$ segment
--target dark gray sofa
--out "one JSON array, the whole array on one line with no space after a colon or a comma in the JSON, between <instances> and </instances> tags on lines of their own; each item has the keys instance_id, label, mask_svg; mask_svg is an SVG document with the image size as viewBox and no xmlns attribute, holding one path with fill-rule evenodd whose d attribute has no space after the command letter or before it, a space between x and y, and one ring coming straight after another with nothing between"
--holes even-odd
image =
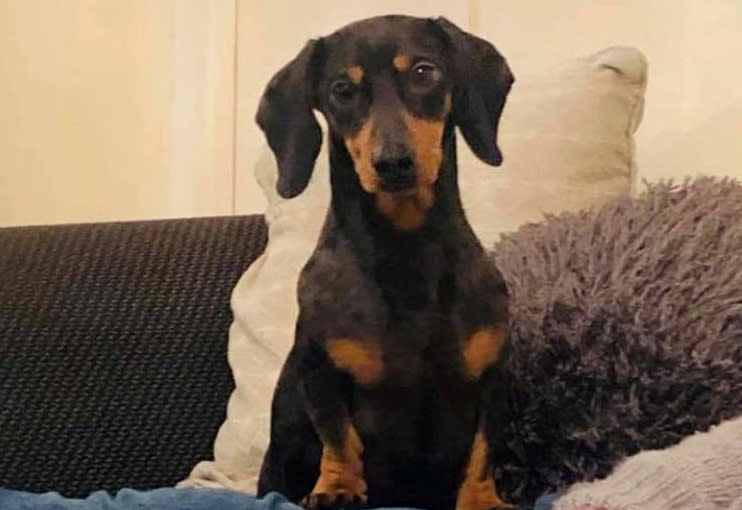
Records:
<instances>
[{"instance_id":1,"label":"dark gray sofa","mask_svg":"<svg viewBox=\"0 0 742 510\"><path fill-rule=\"evenodd\" d=\"M150 488L172 485L185 477L196 462L212 456L212 445L234 383L226 359L227 330L231 320L228 297L237 279L266 246L266 228L262 215L235 217L12 228L0 229L0 487L37 491L55 490L69 496L82 496L99 489Z\"/></svg>"}]
</instances>

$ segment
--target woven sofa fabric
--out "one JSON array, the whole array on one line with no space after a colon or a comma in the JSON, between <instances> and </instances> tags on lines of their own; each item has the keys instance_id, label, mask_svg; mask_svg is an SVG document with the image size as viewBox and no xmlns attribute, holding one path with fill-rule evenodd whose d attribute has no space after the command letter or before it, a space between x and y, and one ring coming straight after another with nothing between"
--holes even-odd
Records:
<instances>
[{"instance_id":1,"label":"woven sofa fabric","mask_svg":"<svg viewBox=\"0 0 742 510\"><path fill-rule=\"evenodd\" d=\"M230 293L238 278L266 246L266 227L262 216L252 216L0 229L0 486L31 491L58 491L67 496L84 496L95 490L116 490L123 487L143 489L173 485L185 476L197 460L211 456L214 437L225 416L227 399L234 386L227 362L228 329L232 318L229 307Z\"/></svg>"}]
</instances>

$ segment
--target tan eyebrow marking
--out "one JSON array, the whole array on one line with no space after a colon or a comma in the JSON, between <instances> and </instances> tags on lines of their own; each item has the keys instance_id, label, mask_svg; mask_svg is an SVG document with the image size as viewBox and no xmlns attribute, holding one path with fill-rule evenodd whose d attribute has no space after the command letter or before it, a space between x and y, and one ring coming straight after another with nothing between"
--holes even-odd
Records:
<instances>
[{"instance_id":1,"label":"tan eyebrow marking","mask_svg":"<svg viewBox=\"0 0 742 510\"><path fill-rule=\"evenodd\" d=\"M363 79L364 73L364 69L360 66L353 66L347 69L347 73L351 81L356 85L361 83Z\"/></svg>"},{"instance_id":2,"label":"tan eyebrow marking","mask_svg":"<svg viewBox=\"0 0 742 510\"><path fill-rule=\"evenodd\" d=\"M401 54L394 57L393 62L394 67L399 71L406 71L410 67L411 63L409 57Z\"/></svg>"}]
</instances>

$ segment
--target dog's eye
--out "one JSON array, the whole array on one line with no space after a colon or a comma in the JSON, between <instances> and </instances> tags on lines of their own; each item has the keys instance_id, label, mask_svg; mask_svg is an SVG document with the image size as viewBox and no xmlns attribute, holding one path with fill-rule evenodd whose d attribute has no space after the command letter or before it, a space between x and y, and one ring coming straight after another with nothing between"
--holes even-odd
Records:
<instances>
[{"instance_id":1,"label":"dog's eye","mask_svg":"<svg viewBox=\"0 0 742 510\"><path fill-rule=\"evenodd\" d=\"M333 97L343 103L348 102L353 99L357 91L357 86L347 80L339 80L334 82L331 86L331 93Z\"/></svg>"},{"instance_id":2,"label":"dog's eye","mask_svg":"<svg viewBox=\"0 0 742 510\"><path fill-rule=\"evenodd\" d=\"M441 78L441 72L435 65L427 61L421 61L415 64L411 70L411 84L417 88L429 88L438 83Z\"/></svg>"}]
</instances>

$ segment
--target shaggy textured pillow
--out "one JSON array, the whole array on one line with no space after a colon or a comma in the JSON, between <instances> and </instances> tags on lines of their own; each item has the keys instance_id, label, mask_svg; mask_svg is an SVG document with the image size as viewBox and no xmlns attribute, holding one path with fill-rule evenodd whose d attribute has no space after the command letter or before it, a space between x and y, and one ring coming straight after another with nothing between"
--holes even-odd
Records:
<instances>
[{"instance_id":1,"label":"shaggy textured pillow","mask_svg":"<svg viewBox=\"0 0 742 510\"><path fill-rule=\"evenodd\" d=\"M618 198L594 212L567 214L521 228L495 245L493 255L508 283L511 296L513 350L509 364L513 417L508 434L513 456L503 460L501 483L512 500L530 501L544 491L564 487L579 480L605 476L619 460L640 450L666 448L685 436L742 413L742 184L732 181L701 178L678 187L667 182L651 186L636 200Z\"/></svg>"}]
</instances>

